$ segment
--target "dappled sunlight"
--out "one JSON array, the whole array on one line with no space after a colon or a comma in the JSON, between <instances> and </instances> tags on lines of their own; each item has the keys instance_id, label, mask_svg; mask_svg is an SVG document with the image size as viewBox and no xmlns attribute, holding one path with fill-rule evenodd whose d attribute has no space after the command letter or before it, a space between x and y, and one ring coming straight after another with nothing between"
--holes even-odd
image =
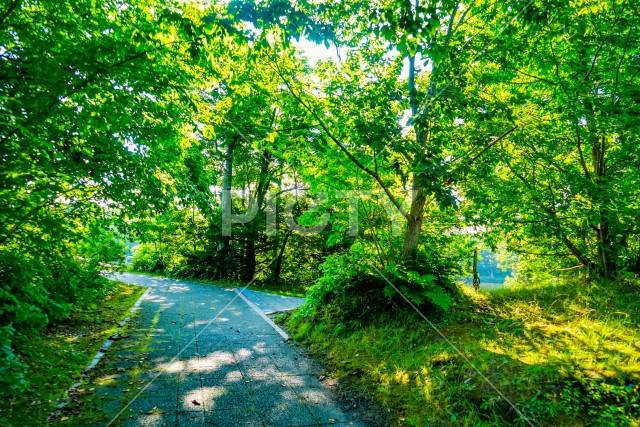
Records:
<instances>
[{"instance_id":1,"label":"dappled sunlight","mask_svg":"<svg viewBox=\"0 0 640 427\"><path fill-rule=\"evenodd\" d=\"M155 303L164 303L167 299L166 297L158 295L152 293L148 295L147 300L148 302Z\"/></svg>"},{"instance_id":2,"label":"dappled sunlight","mask_svg":"<svg viewBox=\"0 0 640 427\"><path fill-rule=\"evenodd\" d=\"M229 393L228 390L225 386L211 386L209 387L204 387L200 390L202 390L201 395L204 401L212 405L213 401L217 398Z\"/></svg>"},{"instance_id":3,"label":"dappled sunlight","mask_svg":"<svg viewBox=\"0 0 640 427\"><path fill-rule=\"evenodd\" d=\"M104 411L118 410L125 403L132 403L126 413L136 425L174 425L183 423L201 425L208 418L211 425L242 425L245 423L232 421L231 416L270 425L314 425L346 422L347 418L323 390L316 377L309 374L309 366L297 352L288 346L272 327L241 301L212 322L212 311L204 307L214 303L219 305L220 295L208 289L213 296L204 302L194 303L174 292L181 287L173 287L174 293L156 288L141 305L141 312L130 335L116 342L106 369L117 369L118 373L103 374L92 381L104 398ZM192 294L206 287L193 285L188 288Z\"/></svg>"},{"instance_id":4,"label":"dappled sunlight","mask_svg":"<svg viewBox=\"0 0 640 427\"><path fill-rule=\"evenodd\" d=\"M190 411L197 410L203 410L203 393L201 387L196 388L192 389L185 392L180 396L180 405L181 405L179 409L184 410Z\"/></svg>"},{"instance_id":5,"label":"dappled sunlight","mask_svg":"<svg viewBox=\"0 0 640 427\"><path fill-rule=\"evenodd\" d=\"M170 373L177 373L182 371L186 369L187 363L187 361L181 360L174 360L174 361L164 364L164 363L157 366L158 370Z\"/></svg>"},{"instance_id":6,"label":"dappled sunlight","mask_svg":"<svg viewBox=\"0 0 640 427\"><path fill-rule=\"evenodd\" d=\"M167 290L168 293L185 293L190 291L192 289L187 285L186 285L178 283L179 284L172 284Z\"/></svg>"},{"instance_id":7,"label":"dappled sunlight","mask_svg":"<svg viewBox=\"0 0 640 427\"><path fill-rule=\"evenodd\" d=\"M152 414L142 414L138 417L137 421L137 425L141 427L152 426L156 426L163 425L165 420L165 415L158 413Z\"/></svg>"},{"instance_id":8,"label":"dappled sunlight","mask_svg":"<svg viewBox=\"0 0 640 427\"><path fill-rule=\"evenodd\" d=\"M235 359L234 358L234 354L233 354L229 352L217 350L218 351L209 352L204 356L205 358L218 359L224 360L228 363L234 363Z\"/></svg>"},{"instance_id":9,"label":"dappled sunlight","mask_svg":"<svg viewBox=\"0 0 640 427\"><path fill-rule=\"evenodd\" d=\"M640 374L640 347L634 338L636 331L619 321L600 322L581 317L554 324L547 322L526 322L520 334L500 333L496 339L485 339L483 348L496 354L504 355L523 364L532 365L561 364L578 368L593 378L607 378Z\"/></svg>"},{"instance_id":10,"label":"dappled sunlight","mask_svg":"<svg viewBox=\"0 0 640 427\"><path fill-rule=\"evenodd\" d=\"M268 366L264 368L254 368L250 367L245 370L245 373L249 379L262 379L275 377L279 375L280 371L274 366Z\"/></svg>"},{"instance_id":11,"label":"dappled sunlight","mask_svg":"<svg viewBox=\"0 0 640 427\"><path fill-rule=\"evenodd\" d=\"M205 325L208 327L210 323L210 321L208 320L200 320L192 322L191 322L184 324L184 327L187 328L195 328L199 330L200 330L199 326Z\"/></svg>"},{"instance_id":12,"label":"dappled sunlight","mask_svg":"<svg viewBox=\"0 0 640 427\"><path fill-rule=\"evenodd\" d=\"M245 348L241 348L234 353L235 358L239 361L245 360L251 357L253 353L249 350Z\"/></svg>"},{"instance_id":13,"label":"dappled sunlight","mask_svg":"<svg viewBox=\"0 0 640 427\"><path fill-rule=\"evenodd\" d=\"M223 379L224 383L228 384L241 382L243 380L243 376L241 371L239 370L232 370L227 373Z\"/></svg>"},{"instance_id":14,"label":"dappled sunlight","mask_svg":"<svg viewBox=\"0 0 640 427\"><path fill-rule=\"evenodd\" d=\"M200 357L193 359L189 360L186 365L186 369L190 372L196 372L209 373L214 372L222 368L236 363L234 357L229 355L228 357L206 357L204 358Z\"/></svg>"},{"instance_id":15,"label":"dappled sunlight","mask_svg":"<svg viewBox=\"0 0 640 427\"><path fill-rule=\"evenodd\" d=\"M107 386L116 382L119 378L119 376L115 374L109 374L97 378L93 380L93 384L97 386Z\"/></svg>"},{"instance_id":16,"label":"dappled sunlight","mask_svg":"<svg viewBox=\"0 0 640 427\"><path fill-rule=\"evenodd\" d=\"M175 305L175 302L168 302L170 303L165 303L161 304L160 308L161 310L165 310L169 309Z\"/></svg>"}]
</instances>

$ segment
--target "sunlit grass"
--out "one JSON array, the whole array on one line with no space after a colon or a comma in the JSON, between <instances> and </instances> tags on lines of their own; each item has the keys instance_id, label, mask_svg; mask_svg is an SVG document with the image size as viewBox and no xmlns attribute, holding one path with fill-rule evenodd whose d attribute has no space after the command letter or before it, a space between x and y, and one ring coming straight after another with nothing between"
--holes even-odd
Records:
<instances>
[{"instance_id":1,"label":"sunlit grass","mask_svg":"<svg viewBox=\"0 0 640 427\"><path fill-rule=\"evenodd\" d=\"M461 351L479 371L524 412L544 425L590 425L597 420L598 425L638 425L640 411L637 385L640 381L639 287L637 283L591 285L576 281L514 287L491 291L477 291L465 286L461 288L461 297L452 313L438 322L439 328ZM423 321L412 314L386 315L365 327L348 323L335 325L330 307L314 316L288 322L295 337L308 343L331 364L335 375L348 382L358 381L358 387L366 387L380 403L395 413L398 424L413 425L440 425L444 422L459 425L493 424L500 425L525 424L514 411L482 377Z\"/></svg>"}]
</instances>

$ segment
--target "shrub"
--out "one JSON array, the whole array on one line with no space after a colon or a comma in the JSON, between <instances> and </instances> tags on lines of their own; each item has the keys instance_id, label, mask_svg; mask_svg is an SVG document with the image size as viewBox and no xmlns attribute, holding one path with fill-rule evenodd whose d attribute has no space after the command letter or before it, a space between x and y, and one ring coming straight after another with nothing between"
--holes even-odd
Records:
<instances>
[{"instance_id":1,"label":"shrub","mask_svg":"<svg viewBox=\"0 0 640 427\"><path fill-rule=\"evenodd\" d=\"M156 245L148 243L143 243L133 248L132 265L135 270L150 272L162 271L165 267L162 251L157 249Z\"/></svg>"},{"instance_id":2,"label":"shrub","mask_svg":"<svg viewBox=\"0 0 640 427\"><path fill-rule=\"evenodd\" d=\"M348 254L330 256L321 266L324 274L308 292L306 306L297 312L295 316L311 315L319 306L332 305L336 311L332 314L341 319L347 319L355 315L360 318L406 306L404 299L396 290L400 291L406 298L423 311L434 313L447 312L453 303L456 288L450 280L453 268L440 260L420 258L416 261L400 265L391 264L378 271L369 265L365 254L352 248Z\"/></svg>"},{"instance_id":3,"label":"shrub","mask_svg":"<svg viewBox=\"0 0 640 427\"><path fill-rule=\"evenodd\" d=\"M64 248L49 254L41 253L36 256L16 253L8 250L0 250L0 389L7 393L18 392L27 386L24 376L26 367L20 362L19 352L13 346L14 336L37 334L50 324L68 318L72 309L82 309L105 294L108 282L100 273L94 261L81 258L68 248Z\"/></svg>"}]
</instances>

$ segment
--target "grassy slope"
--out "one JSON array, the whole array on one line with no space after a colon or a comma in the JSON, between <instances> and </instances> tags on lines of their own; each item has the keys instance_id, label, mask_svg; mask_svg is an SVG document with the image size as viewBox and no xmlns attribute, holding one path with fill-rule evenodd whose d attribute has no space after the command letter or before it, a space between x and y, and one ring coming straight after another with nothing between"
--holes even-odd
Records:
<instances>
[{"instance_id":1,"label":"grassy slope","mask_svg":"<svg viewBox=\"0 0 640 427\"><path fill-rule=\"evenodd\" d=\"M476 292L467 287L462 287L462 297L452 315L438 322L438 327L470 360L473 364L525 413L543 425L640 425L640 399L638 395L640 379L640 286L636 283L594 286L578 282L566 282L535 287ZM370 322L356 321L335 321L342 316L337 308L329 306L311 316L289 318L288 324L295 338L307 343L332 366L336 376L370 390L381 403L397 414L398 425L524 425L523 421L465 361L422 320L410 314L387 316Z\"/></svg>"},{"instance_id":2,"label":"grassy slope","mask_svg":"<svg viewBox=\"0 0 640 427\"><path fill-rule=\"evenodd\" d=\"M81 372L88 364L104 341L116 331L120 320L127 315L131 307L145 290L141 287L114 282L113 289L102 304L85 311L74 313L69 321L41 335L24 339L17 343L23 362L29 365L28 378L31 389L18 397L0 400L0 425L13 425L17 426L44 425L46 418L55 408L59 400L73 383L77 381Z\"/></svg>"}]
</instances>

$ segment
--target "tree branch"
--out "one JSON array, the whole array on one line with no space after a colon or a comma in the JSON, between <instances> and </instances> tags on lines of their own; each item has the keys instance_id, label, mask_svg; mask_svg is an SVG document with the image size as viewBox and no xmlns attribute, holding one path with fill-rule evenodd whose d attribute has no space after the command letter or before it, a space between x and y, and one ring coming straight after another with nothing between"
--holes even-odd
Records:
<instances>
[{"instance_id":1,"label":"tree branch","mask_svg":"<svg viewBox=\"0 0 640 427\"><path fill-rule=\"evenodd\" d=\"M591 179L591 176L587 166L586 163L583 152L581 144L580 134L579 133L579 128L576 133L576 141L580 159L580 162L584 172L585 176L587 179Z\"/></svg>"},{"instance_id":2,"label":"tree branch","mask_svg":"<svg viewBox=\"0 0 640 427\"><path fill-rule=\"evenodd\" d=\"M518 125L514 126L492 141L477 154L468 161L465 166L469 166L472 164L487 151L499 142L505 138L520 127L516 126ZM451 162L454 163L467 157L471 154L469 150L468 152Z\"/></svg>"},{"instance_id":3,"label":"tree branch","mask_svg":"<svg viewBox=\"0 0 640 427\"><path fill-rule=\"evenodd\" d=\"M275 65L278 73L285 83L290 93L309 113L311 113L325 133L339 148L357 167L375 179L393 204L404 217L408 219L408 214L384 182L378 173L370 169L359 161L331 131L327 125L317 112L306 103L293 89L288 79L286 79L276 61Z\"/></svg>"}]
</instances>

